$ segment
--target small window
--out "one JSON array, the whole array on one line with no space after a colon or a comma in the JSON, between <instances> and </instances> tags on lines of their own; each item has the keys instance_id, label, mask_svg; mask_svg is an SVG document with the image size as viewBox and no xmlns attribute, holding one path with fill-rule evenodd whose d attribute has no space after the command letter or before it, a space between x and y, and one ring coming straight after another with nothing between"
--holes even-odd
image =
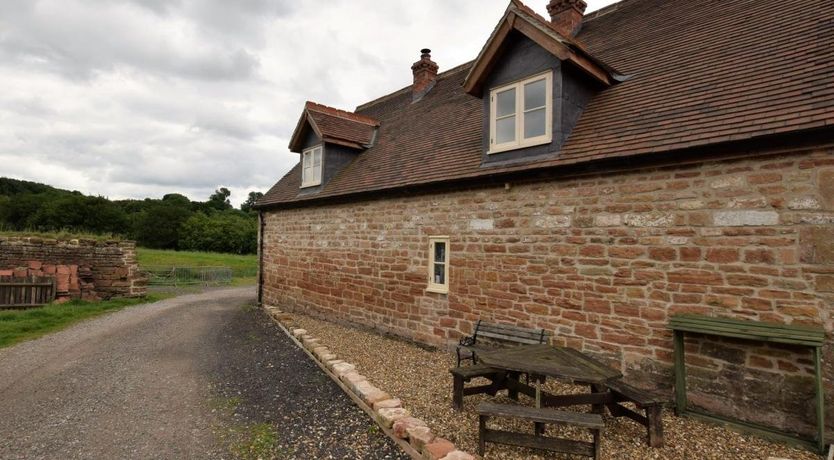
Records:
<instances>
[{"instance_id":1,"label":"small window","mask_svg":"<svg viewBox=\"0 0 834 460\"><path fill-rule=\"evenodd\" d=\"M489 153L493 153L547 143L551 142L552 98L552 75L550 71L512 84L493 89L490 94L490 140Z\"/></svg>"},{"instance_id":2,"label":"small window","mask_svg":"<svg viewBox=\"0 0 834 460\"><path fill-rule=\"evenodd\" d=\"M449 263L448 259L449 237L430 237L429 253L429 279L427 291L443 293L448 293L448 285Z\"/></svg>"},{"instance_id":3,"label":"small window","mask_svg":"<svg viewBox=\"0 0 834 460\"><path fill-rule=\"evenodd\" d=\"M322 176L322 146L317 146L303 151L302 156L302 183L301 188L306 187L320 185Z\"/></svg>"}]
</instances>

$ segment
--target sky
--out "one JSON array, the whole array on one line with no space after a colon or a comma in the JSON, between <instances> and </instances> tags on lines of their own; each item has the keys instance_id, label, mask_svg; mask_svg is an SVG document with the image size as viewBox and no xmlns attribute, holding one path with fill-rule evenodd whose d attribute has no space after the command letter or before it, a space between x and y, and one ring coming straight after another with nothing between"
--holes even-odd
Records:
<instances>
[{"instance_id":1,"label":"sky","mask_svg":"<svg viewBox=\"0 0 834 460\"><path fill-rule=\"evenodd\" d=\"M287 144L307 99L346 110L412 84L411 64L419 59L419 49L429 48L441 71L474 59L502 15L509 0L184 0L0 0L0 176L34 181L111 199L158 197L178 192L202 202L218 187L230 188L235 206L245 199L249 191L265 192L298 161L298 154L289 152ZM527 0L527 4L546 17L546 0ZM589 13L614 0L587 0Z\"/></svg>"}]
</instances>

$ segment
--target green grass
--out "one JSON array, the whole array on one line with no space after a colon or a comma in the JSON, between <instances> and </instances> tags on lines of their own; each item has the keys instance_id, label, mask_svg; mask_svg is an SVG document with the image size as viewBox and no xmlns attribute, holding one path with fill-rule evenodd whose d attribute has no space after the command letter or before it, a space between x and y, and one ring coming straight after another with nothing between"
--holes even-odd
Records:
<instances>
[{"instance_id":1,"label":"green grass","mask_svg":"<svg viewBox=\"0 0 834 460\"><path fill-rule=\"evenodd\" d=\"M61 304L52 304L42 307L23 310L0 310L0 348L10 346L23 341L37 338L49 333L63 329L79 321L97 316L129 306L157 301L167 296L155 294L142 298L116 299L98 302L74 301Z\"/></svg>"},{"instance_id":2,"label":"green grass","mask_svg":"<svg viewBox=\"0 0 834 460\"><path fill-rule=\"evenodd\" d=\"M232 453L236 458L244 460L262 460L269 459L284 458L285 454L278 447L278 439L274 429L270 423L259 423L244 427L238 434L238 441L231 446Z\"/></svg>"},{"instance_id":3,"label":"green grass","mask_svg":"<svg viewBox=\"0 0 834 460\"><path fill-rule=\"evenodd\" d=\"M143 248L137 248L137 256L140 267L189 267L224 266L232 269L233 285L241 284L251 284L255 282L258 268L258 260L257 255L243 255L205 252L163 250Z\"/></svg>"}]
</instances>

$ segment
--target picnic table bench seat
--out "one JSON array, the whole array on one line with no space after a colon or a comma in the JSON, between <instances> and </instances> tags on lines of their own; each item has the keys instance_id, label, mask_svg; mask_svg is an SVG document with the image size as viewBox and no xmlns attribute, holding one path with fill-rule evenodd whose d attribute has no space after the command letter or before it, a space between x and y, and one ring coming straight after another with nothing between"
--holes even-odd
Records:
<instances>
[{"instance_id":1,"label":"picnic table bench seat","mask_svg":"<svg viewBox=\"0 0 834 460\"><path fill-rule=\"evenodd\" d=\"M457 366L460 367L462 361L471 361L473 365L478 363L477 352L496 348L486 342L492 342L500 344L539 344L546 343L548 336L544 329L533 329L512 325L491 323L479 320L476 325L472 335L461 338L456 350L457 356Z\"/></svg>"},{"instance_id":2,"label":"picnic table bench seat","mask_svg":"<svg viewBox=\"0 0 834 460\"><path fill-rule=\"evenodd\" d=\"M599 460L601 447L601 434L604 428L604 422L602 416L597 414L573 412L547 408L539 408L516 405L500 404L489 402L482 402L477 408L479 416L479 440L478 453L483 457L486 442L548 450L576 455L583 455ZM565 424L588 429L593 433L593 442L543 436L538 429L538 424ZM521 433L487 428L486 423L490 417L499 417L510 418L532 422L537 425L535 434Z\"/></svg>"},{"instance_id":3,"label":"picnic table bench seat","mask_svg":"<svg viewBox=\"0 0 834 460\"><path fill-rule=\"evenodd\" d=\"M607 382L606 386L611 393L613 401L606 406L613 417L627 417L646 427L648 444L652 447L662 447L664 441L661 415L663 407L667 399L653 392L637 388L620 379ZM645 414L640 414L619 404L619 402L629 402L634 403L638 410L642 410Z\"/></svg>"}]
</instances>

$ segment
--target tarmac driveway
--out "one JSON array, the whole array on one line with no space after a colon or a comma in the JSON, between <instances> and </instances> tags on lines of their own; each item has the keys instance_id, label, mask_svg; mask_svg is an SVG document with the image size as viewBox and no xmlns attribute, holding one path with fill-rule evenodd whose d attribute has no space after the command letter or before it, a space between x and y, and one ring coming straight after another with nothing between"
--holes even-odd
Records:
<instances>
[{"instance_id":1,"label":"tarmac driveway","mask_svg":"<svg viewBox=\"0 0 834 460\"><path fill-rule=\"evenodd\" d=\"M391 441L374 430L368 417L256 308L253 287L209 291L130 308L81 323L55 334L0 350L0 458L225 458L264 454L279 458L406 458ZM240 443L252 425L270 428L271 434L253 446L266 451L247 450L250 446Z\"/></svg>"}]
</instances>

